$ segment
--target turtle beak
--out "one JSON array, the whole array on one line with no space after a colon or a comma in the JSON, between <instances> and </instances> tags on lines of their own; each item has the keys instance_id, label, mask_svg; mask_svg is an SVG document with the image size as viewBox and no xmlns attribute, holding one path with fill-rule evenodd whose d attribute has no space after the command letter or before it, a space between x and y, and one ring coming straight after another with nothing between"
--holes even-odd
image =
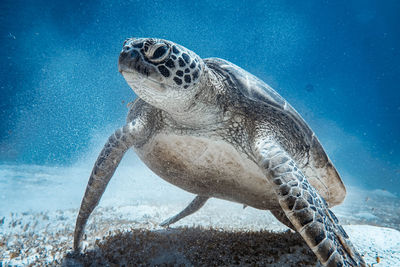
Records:
<instances>
[{"instance_id":1,"label":"turtle beak","mask_svg":"<svg viewBox=\"0 0 400 267\"><path fill-rule=\"evenodd\" d=\"M120 53L118 63L118 69L121 74L123 70L124 71L132 71L134 65L139 59L140 58L139 53L136 49L132 48L131 44L130 42L126 42L123 47L121 52Z\"/></svg>"},{"instance_id":2,"label":"turtle beak","mask_svg":"<svg viewBox=\"0 0 400 267\"><path fill-rule=\"evenodd\" d=\"M138 53L136 50L130 49L128 50L122 50L119 57L118 64L118 68L119 72L126 71L132 71L132 67L135 62L137 61L138 57Z\"/></svg>"}]
</instances>

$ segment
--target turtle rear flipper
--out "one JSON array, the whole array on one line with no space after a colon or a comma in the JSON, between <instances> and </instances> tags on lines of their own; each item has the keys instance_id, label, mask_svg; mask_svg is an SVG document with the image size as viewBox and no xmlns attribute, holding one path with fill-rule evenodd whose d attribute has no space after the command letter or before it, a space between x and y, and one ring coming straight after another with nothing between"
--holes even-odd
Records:
<instances>
[{"instance_id":1,"label":"turtle rear flipper","mask_svg":"<svg viewBox=\"0 0 400 267\"><path fill-rule=\"evenodd\" d=\"M195 198L187 207L177 214L167 219L161 223L159 225L163 227L167 227L172 224L182 219L183 218L192 214L199 210L206 202L209 198L209 197L197 195Z\"/></svg>"},{"instance_id":2,"label":"turtle rear flipper","mask_svg":"<svg viewBox=\"0 0 400 267\"><path fill-rule=\"evenodd\" d=\"M348 237L333 212L329 210L326 202L318 193L307 180L294 161L280 146L278 143L270 140L261 140L256 143L255 149L255 153L259 165L277 194L279 203L284 213L291 223L300 234L324 266L367 266L360 255L354 248Z\"/></svg>"}]
</instances>

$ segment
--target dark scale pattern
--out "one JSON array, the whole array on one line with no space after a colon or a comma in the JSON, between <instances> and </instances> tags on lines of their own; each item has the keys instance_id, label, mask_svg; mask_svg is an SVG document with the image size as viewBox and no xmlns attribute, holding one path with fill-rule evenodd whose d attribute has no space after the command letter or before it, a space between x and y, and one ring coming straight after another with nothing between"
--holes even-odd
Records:
<instances>
[{"instance_id":1,"label":"dark scale pattern","mask_svg":"<svg viewBox=\"0 0 400 267\"><path fill-rule=\"evenodd\" d=\"M310 205L310 209L314 210L312 211L317 211L317 209L314 205Z\"/></svg>"},{"instance_id":2,"label":"dark scale pattern","mask_svg":"<svg viewBox=\"0 0 400 267\"><path fill-rule=\"evenodd\" d=\"M334 238L333 234L329 232L327 234L327 238L331 240L335 239Z\"/></svg>"},{"instance_id":3,"label":"dark scale pattern","mask_svg":"<svg viewBox=\"0 0 400 267\"><path fill-rule=\"evenodd\" d=\"M131 47L142 49L141 48L143 47L143 42L135 44Z\"/></svg>"},{"instance_id":4,"label":"dark scale pattern","mask_svg":"<svg viewBox=\"0 0 400 267\"><path fill-rule=\"evenodd\" d=\"M180 76L181 77L182 77L184 73L182 72L184 71L178 70L176 73L176 75Z\"/></svg>"},{"instance_id":5,"label":"dark scale pattern","mask_svg":"<svg viewBox=\"0 0 400 267\"><path fill-rule=\"evenodd\" d=\"M332 245L332 241L331 241L328 239L321 243L320 246L318 248L318 253L321 255L322 261L326 262L333 253L334 251L334 246Z\"/></svg>"},{"instance_id":6,"label":"dark scale pattern","mask_svg":"<svg viewBox=\"0 0 400 267\"><path fill-rule=\"evenodd\" d=\"M319 214L315 214L314 221L321 222L319 223L324 223L323 217Z\"/></svg>"},{"instance_id":7,"label":"dark scale pattern","mask_svg":"<svg viewBox=\"0 0 400 267\"><path fill-rule=\"evenodd\" d=\"M308 190L308 185L304 183L303 182L302 187L304 190Z\"/></svg>"},{"instance_id":8,"label":"dark scale pattern","mask_svg":"<svg viewBox=\"0 0 400 267\"><path fill-rule=\"evenodd\" d=\"M185 74L184 79L186 83L190 83L191 82L191 78L190 75L186 75Z\"/></svg>"},{"instance_id":9,"label":"dark scale pattern","mask_svg":"<svg viewBox=\"0 0 400 267\"><path fill-rule=\"evenodd\" d=\"M173 46L172 49L173 53L177 55L179 55L179 50L175 47L177 46Z\"/></svg>"},{"instance_id":10,"label":"dark scale pattern","mask_svg":"<svg viewBox=\"0 0 400 267\"><path fill-rule=\"evenodd\" d=\"M170 76L170 72L165 66L161 65L162 66L158 66L158 69L160 72L164 77L168 77Z\"/></svg>"},{"instance_id":11,"label":"dark scale pattern","mask_svg":"<svg viewBox=\"0 0 400 267\"><path fill-rule=\"evenodd\" d=\"M324 198L321 196L320 198L322 202L324 205L324 206L328 207L328 205Z\"/></svg>"},{"instance_id":12,"label":"dark scale pattern","mask_svg":"<svg viewBox=\"0 0 400 267\"><path fill-rule=\"evenodd\" d=\"M182 80L180 78L176 77L173 78L173 79L177 85L181 85L182 84Z\"/></svg>"},{"instance_id":13,"label":"dark scale pattern","mask_svg":"<svg viewBox=\"0 0 400 267\"><path fill-rule=\"evenodd\" d=\"M286 205L287 209L292 210L296 201L297 198L293 196L290 195L282 202Z\"/></svg>"},{"instance_id":14,"label":"dark scale pattern","mask_svg":"<svg viewBox=\"0 0 400 267\"><path fill-rule=\"evenodd\" d=\"M342 234L347 238L348 238L348 235L347 234L341 225L338 226L340 227L338 227ZM330 210L329 211L330 213Z\"/></svg>"},{"instance_id":15,"label":"dark scale pattern","mask_svg":"<svg viewBox=\"0 0 400 267\"><path fill-rule=\"evenodd\" d=\"M324 226L320 223L316 222L312 222L314 223L308 224L309 225L305 226L305 230L303 231L309 238L308 238L311 242L312 247L314 247L318 245L325 237L325 231Z\"/></svg>"},{"instance_id":16,"label":"dark scale pattern","mask_svg":"<svg viewBox=\"0 0 400 267\"><path fill-rule=\"evenodd\" d=\"M287 182L292 180L296 178L295 177L293 173L285 173L279 176L283 179L283 181Z\"/></svg>"},{"instance_id":17,"label":"dark scale pattern","mask_svg":"<svg viewBox=\"0 0 400 267\"><path fill-rule=\"evenodd\" d=\"M303 193L303 197L306 199L309 204L313 205L314 203L312 196L306 191L304 191ZM307 189L308 187L305 188L307 191ZM304 189L304 187L302 185L303 189Z\"/></svg>"},{"instance_id":18,"label":"dark scale pattern","mask_svg":"<svg viewBox=\"0 0 400 267\"><path fill-rule=\"evenodd\" d=\"M302 195L301 194L300 188L294 187L291 189L291 195L298 197Z\"/></svg>"},{"instance_id":19,"label":"dark scale pattern","mask_svg":"<svg viewBox=\"0 0 400 267\"><path fill-rule=\"evenodd\" d=\"M313 191L315 190L311 190L309 191L314 199L316 199L317 196L315 192Z\"/></svg>"},{"instance_id":20,"label":"dark scale pattern","mask_svg":"<svg viewBox=\"0 0 400 267\"><path fill-rule=\"evenodd\" d=\"M174 55L171 55L171 57L174 61L175 60L178 58Z\"/></svg>"},{"instance_id":21,"label":"dark scale pattern","mask_svg":"<svg viewBox=\"0 0 400 267\"><path fill-rule=\"evenodd\" d=\"M326 266L331 267L340 267L345 266L341 259L341 257L339 253L335 253L334 255L330 257L330 259L326 264ZM349 263L346 266L355 266L353 264L349 264Z\"/></svg>"},{"instance_id":22,"label":"dark scale pattern","mask_svg":"<svg viewBox=\"0 0 400 267\"><path fill-rule=\"evenodd\" d=\"M165 65L170 68L175 68L175 65L173 60L171 59L170 59L166 61Z\"/></svg>"},{"instance_id":23,"label":"dark scale pattern","mask_svg":"<svg viewBox=\"0 0 400 267\"><path fill-rule=\"evenodd\" d=\"M296 174L295 173L296 177L300 182L303 181L303 176L297 173Z\"/></svg>"},{"instance_id":24,"label":"dark scale pattern","mask_svg":"<svg viewBox=\"0 0 400 267\"><path fill-rule=\"evenodd\" d=\"M190 69L188 68L186 68L185 71L185 73L190 73Z\"/></svg>"},{"instance_id":25,"label":"dark scale pattern","mask_svg":"<svg viewBox=\"0 0 400 267\"><path fill-rule=\"evenodd\" d=\"M193 80L197 79L199 76L199 72L196 70L195 70L192 75L193 76Z\"/></svg>"},{"instance_id":26,"label":"dark scale pattern","mask_svg":"<svg viewBox=\"0 0 400 267\"><path fill-rule=\"evenodd\" d=\"M290 191L290 187L286 184L284 184L280 186L279 189L280 192L282 196L286 196L289 192Z\"/></svg>"},{"instance_id":27,"label":"dark scale pattern","mask_svg":"<svg viewBox=\"0 0 400 267\"><path fill-rule=\"evenodd\" d=\"M313 215L313 213L306 210L301 210L297 212L296 213L297 221L301 227L303 227L308 224L312 222L314 218Z\"/></svg>"},{"instance_id":28,"label":"dark scale pattern","mask_svg":"<svg viewBox=\"0 0 400 267\"><path fill-rule=\"evenodd\" d=\"M179 57L178 62L180 67L185 67L186 65L182 58Z\"/></svg>"},{"instance_id":29,"label":"dark scale pattern","mask_svg":"<svg viewBox=\"0 0 400 267\"><path fill-rule=\"evenodd\" d=\"M189 64L190 60L190 58L188 54L184 53L182 53L182 57L185 61L185 62Z\"/></svg>"},{"instance_id":30,"label":"dark scale pattern","mask_svg":"<svg viewBox=\"0 0 400 267\"><path fill-rule=\"evenodd\" d=\"M294 207L294 210L300 210L308 207L308 202L302 198L298 198L296 201L296 203Z\"/></svg>"},{"instance_id":31,"label":"dark scale pattern","mask_svg":"<svg viewBox=\"0 0 400 267\"><path fill-rule=\"evenodd\" d=\"M194 69L196 67L196 63L194 62L192 62L190 66L191 69Z\"/></svg>"}]
</instances>

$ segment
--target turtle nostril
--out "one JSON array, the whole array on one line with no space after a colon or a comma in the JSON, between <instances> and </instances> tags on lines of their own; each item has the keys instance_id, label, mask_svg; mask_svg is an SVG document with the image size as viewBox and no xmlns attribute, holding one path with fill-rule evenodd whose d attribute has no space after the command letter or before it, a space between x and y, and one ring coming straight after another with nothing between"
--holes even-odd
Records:
<instances>
[{"instance_id":1,"label":"turtle nostril","mask_svg":"<svg viewBox=\"0 0 400 267\"><path fill-rule=\"evenodd\" d=\"M136 50L133 50L130 55L132 57L130 58L134 58L138 57L139 54L138 53Z\"/></svg>"}]
</instances>

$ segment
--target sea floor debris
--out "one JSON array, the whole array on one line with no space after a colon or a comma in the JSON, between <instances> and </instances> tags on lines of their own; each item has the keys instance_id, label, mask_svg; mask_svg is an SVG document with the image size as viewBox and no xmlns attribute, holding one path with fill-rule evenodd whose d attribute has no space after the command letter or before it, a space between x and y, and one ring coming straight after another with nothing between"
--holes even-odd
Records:
<instances>
[{"instance_id":1,"label":"sea floor debris","mask_svg":"<svg viewBox=\"0 0 400 267\"><path fill-rule=\"evenodd\" d=\"M179 207L145 205L110 207L98 207L89 221L81 254L72 253L73 232L77 209L49 212L34 212L12 213L4 217L0 226L0 266L90 266L95 266L138 265L152 266L159 265L207 266L214 265L224 266L240 265L250 266L254 265L277 266L321 266L299 235L289 230L274 219L269 213L251 209L242 210L240 206L232 206L233 212L223 212L217 201L214 205L210 206L167 229L162 228L157 225L176 211ZM400 265L400 232L394 229L364 225L344 225L346 230L357 248L369 264L376 263L376 257L379 256L379 267Z\"/></svg>"}]
</instances>

